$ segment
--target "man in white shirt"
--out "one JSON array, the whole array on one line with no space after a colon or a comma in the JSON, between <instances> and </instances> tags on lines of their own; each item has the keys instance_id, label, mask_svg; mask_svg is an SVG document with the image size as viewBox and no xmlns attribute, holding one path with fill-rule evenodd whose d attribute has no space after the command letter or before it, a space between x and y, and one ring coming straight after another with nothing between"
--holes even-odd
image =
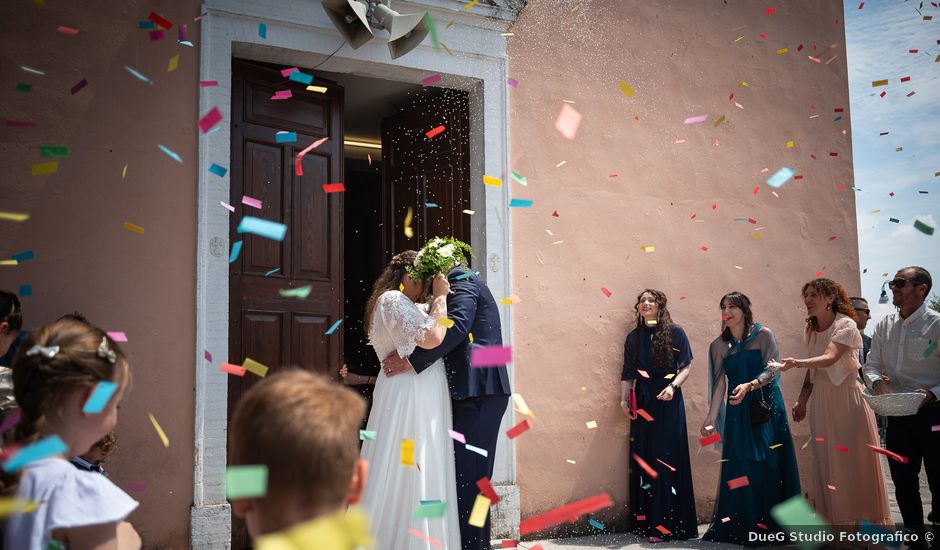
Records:
<instances>
[{"instance_id":1,"label":"man in white shirt","mask_svg":"<svg viewBox=\"0 0 940 550\"><path fill-rule=\"evenodd\" d=\"M932 280L929 272L920 267L909 267L899 270L893 280L888 283L893 293L893 303L899 310L897 314L888 315L878 323L874 331L871 349L863 369L866 381L876 395L892 392L916 392L924 395L919 411L915 415L890 417L887 430L886 445L888 449L908 458L908 463L902 464L894 460L888 460L899 508L906 528L919 535L919 542L909 545L913 548L927 548L923 506L920 496L919 473L923 461L931 493L931 507L935 510L940 503L940 428L934 429L940 422L940 351L937 344L940 339L940 314L926 307L925 301L932 288ZM940 535L940 528L934 525L933 536ZM940 541L934 540L932 544L937 548ZM890 380L883 379L882 370Z\"/></svg>"}]
</instances>

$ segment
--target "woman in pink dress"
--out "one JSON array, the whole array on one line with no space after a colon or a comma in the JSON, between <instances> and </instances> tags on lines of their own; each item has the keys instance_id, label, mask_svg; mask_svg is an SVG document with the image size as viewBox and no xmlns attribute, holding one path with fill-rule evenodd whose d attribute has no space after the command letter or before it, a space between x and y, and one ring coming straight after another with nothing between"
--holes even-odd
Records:
<instances>
[{"instance_id":1,"label":"woman in pink dress","mask_svg":"<svg viewBox=\"0 0 940 550\"><path fill-rule=\"evenodd\" d=\"M792 411L794 422L800 422L807 415L808 400L813 396L809 414L814 458L813 493L816 512L832 525L857 526L864 520L876 525L893 527L884 480L878 458L868 445L879 445L873 412L863 400L856 375L859 368L858 351L862 346L861 336L856 326L854 308L846 292L838 283L826 278L819 278L805 284L801 292L808 316L805 337L808 359L784 358L780 369L801 368L807 370L802 391Z\"/></svg>"}]
</instances>

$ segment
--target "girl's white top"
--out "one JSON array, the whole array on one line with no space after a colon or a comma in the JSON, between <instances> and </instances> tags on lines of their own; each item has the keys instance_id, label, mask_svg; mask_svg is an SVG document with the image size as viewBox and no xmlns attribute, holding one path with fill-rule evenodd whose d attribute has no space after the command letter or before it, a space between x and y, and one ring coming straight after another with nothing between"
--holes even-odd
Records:
<instances>
[{"instance_id":1,"label":"girl's white top","mask_svg":"<svg viewBox=\"0 0 940 550\"><path fill-rule=\"evenodd\" d=\"M45 458L28 463L23 469L15 497L35 502L37 506L34 512L14 514L6 521L5 548L46 548L52 539L53 530L59 529L121 522L140 504L100 473L80 470L63 458Z\"/></svg>"}]
</instances>

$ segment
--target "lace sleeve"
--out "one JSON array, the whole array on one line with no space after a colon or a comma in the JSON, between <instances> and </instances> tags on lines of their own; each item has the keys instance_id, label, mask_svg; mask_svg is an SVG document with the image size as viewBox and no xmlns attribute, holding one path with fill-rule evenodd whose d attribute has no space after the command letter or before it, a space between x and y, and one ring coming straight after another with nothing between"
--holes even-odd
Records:
<instances>
[{"instance_id":1,"label":"lace sleeve","mask_svg":"<svg viewBox=\"0 0 940 550\"><path fill-rule=\"evenodd\" d=\"M779 361L780 357L778 346L774 336L768 327L762 326L760 331L757 336L757 342L762 354L762 362L764 369L757 378L760 383L764 386L779 376L779 372L775 377L775 373L766 365L771 361Z\"/></svg>"},{"instance_id":2,"label":"lace sleeve","mask_svg":"<svg viewBox=\"0 0 940 550\"><path fill-rule=\"evenodd\" d=\"M434 319L426 315L409 299L403 293L396 291L389 291L381 296L378 305L382 321L390 336L400 357L407 357L413 352L417 344L423 342L427 334L433 327Z\"/></svg>"},{"instance_id":3,"label":"lace sleeve","mask_svg":"<svg viewBox=\"0 0 940 550\"><path fill-rule=\"evenodd\" d=\"M862 340L861 335L854 320L846 316L841 316L835 320L832 334L830 339L833 342L845 345L855 350L862 348Z\"/></svg>"}]
</instances>

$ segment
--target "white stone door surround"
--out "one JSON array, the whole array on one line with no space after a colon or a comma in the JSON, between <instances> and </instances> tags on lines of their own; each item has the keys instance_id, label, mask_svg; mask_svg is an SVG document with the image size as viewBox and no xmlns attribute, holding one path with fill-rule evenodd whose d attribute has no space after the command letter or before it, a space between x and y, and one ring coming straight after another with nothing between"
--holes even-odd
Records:
<instances>
[{"instance_id":1,"label":"white stone door surround","mask_svg":"<svg viewBox=\"0 0 940 550\"><path fill-rule=\"evenodd\" d=\"M318 69L384 79L420 83L427 75L441 74L438 85L470 92L472 208L477 212L472 219L472 242L477 258L476 264L496 297L509 296L511 287L509 190L508 67L505 38L501 35L517 16L514 10L479 4L471 10L464 10L464 0L395 0L391 7L406 14L427 9L435 19L442 39L453 54L434 50L429 39L408 54L392 62L382 33L356 51L345 45ZM228 357L228 262L230 213L219 204L230 199L228 173L221 178L208 171L212 163L230 169L230 126L223 121L215 132L200 136L198 147L198 207L195 375L196 391L194 497L191 519L192 548L224 548L230 546L230 508L225 499L222 481L226 464L227 412L227 376L214 366ZM343 42L318 0L207 0L201 12L200 81L217 81L217 86L200 87L199 115L217 106L225 122L231 119L231 66L233 57L268 62L285 66L316 67ZM501 437L494 480L507 497L501 510L494 510L494 533L518 526L518 494L515 484L515 459L513 446ZM511 307L502 307L503 340L511 344L512 326ZM484 174L503 178L501 188L481 184ZM504 417L503 430L511 426L512 410ZM266 39L259 36L259 23L266 24ZM204 360L205 350L214 355L212 364Z\"/></svg>"}]
</instances>

